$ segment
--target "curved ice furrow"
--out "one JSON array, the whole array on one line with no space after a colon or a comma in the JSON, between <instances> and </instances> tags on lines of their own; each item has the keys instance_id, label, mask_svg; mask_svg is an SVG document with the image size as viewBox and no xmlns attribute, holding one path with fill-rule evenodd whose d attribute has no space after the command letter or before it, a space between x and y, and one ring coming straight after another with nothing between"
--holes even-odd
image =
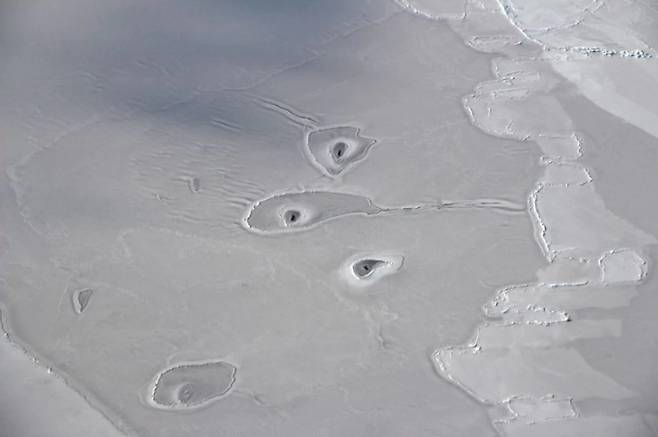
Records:
<instances>
[{"instance_id":1,"label":"curved ice furrow","mask_svg":"<svg viewBox=\"0 0 658 437\"><path fill-rule=\"evenodd\" d=\"M504 288L482 309L489 320L478 328L472 340L462 346L451 346L438 349L432 357L438 373L477 399L496 408L504 406L508 411L507 417L493 420L495 428L505 436L527 435L530 425L541 425L541 436L557 430L577 434L600 430L602 435L617 435L605 430L603 423L610 422L613 427L626 422L639 429L637 415L626 418L581 417L573 407L573 399L597 396L605 399L620 400L633 396L632 392L589 366L575 349L567 348L570 343L579 339L620 336L621 328L620 320L592 320L573 317L571 311L589 307L610 308L627 305L635 294L634 290L614 288L615 283L639 283L646 275L646 261L636 252L639 247L656 242L653 237L638 230L606 209L597 193L589 170L576 161L582 156L582 148L569 117L549 94L556 82L547 76L544 68L531 59L492 61L497 79L481 83L462 103L473 124L490 134L537 142L543 153L544 174L528 197L528 211L533 221L537 241L550 265L537 274L541 282ZM548 47L518 22L510 0L496 0L500 9L514 29L547 51ZM466 16L465 20L481 21L486 29L483 17L495 15L492 8L474 6L492 2L468 2L480 15ZM644 51L613 51L594 50L590 53L644 57ZM463 31L469 26L461 22L460 27L468 42L478 37ZM509 30L501 29L497 42L506 42ZM579 18L569 26L578 25Z\"/></svg>"},{"instance_id":2,"label":"curved ice furrow","mask_svg":"<svg viewBox=\"0 0 658 437\"><path fill-rule=\"evenodd\" d=\"M291 107L287 104L263 97L258 95L242 93L243 95L247 95L262 107L284 117L288 120L296 124L306 128L314 128L318 126L320 122L317 118L310 114L303 113L297 109Z\"/></svg>"},{"instance_id":3,"label":"curved ice furrow","mask_svg":"<svg viewBox=\"0 0 658 437\"><path fill-rule=\"evenodd\" d=\"M440 203L440 208L466 209L476 208L481 209L488 209L496 211L511 213L525 213L525 206L503 199L477 199L470 201L444 201Z\"/></svg>"}]
</instances>

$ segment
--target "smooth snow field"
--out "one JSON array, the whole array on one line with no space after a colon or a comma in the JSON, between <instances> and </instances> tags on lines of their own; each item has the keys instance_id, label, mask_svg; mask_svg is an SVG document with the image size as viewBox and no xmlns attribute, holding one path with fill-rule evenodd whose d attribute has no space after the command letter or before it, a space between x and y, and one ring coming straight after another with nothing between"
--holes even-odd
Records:
<instances>
[{"instance_id":1,"label":"smooth snow field","mask_svg":"<svg viewBox=\"0 0 658 437\"><path fill-rule=\"evenodd\" d=\"M648 437L658 435L658 120L658 6L650 1L612 0L7 0L0 2L0 364L0 437L297 437L424 437Z\"/></svg>"}]
</instances>

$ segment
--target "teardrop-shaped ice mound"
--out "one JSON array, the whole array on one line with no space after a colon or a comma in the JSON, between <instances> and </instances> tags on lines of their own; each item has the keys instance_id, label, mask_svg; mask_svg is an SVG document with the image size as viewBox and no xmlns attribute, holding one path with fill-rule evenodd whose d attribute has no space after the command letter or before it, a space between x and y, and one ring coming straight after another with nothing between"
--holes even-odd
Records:
<instances>
[{"instance_id":1,"label":"teardrop-shaped ice mound","mask_svg":"<svg viewBox=\"0 0 658 437\"><path fill-rule=\"evenodd\" d=\"M360 136L358 128L347 126L335 127L316 130L309 133L306 144L309 156L314 165L324 173L330 176L336 176L345 171L357 162L365 158L369 150L376 142L376 140Z\"/></svg>"},{"instance_id":2,"label":"teardrop-shaped ice mound","mask_svg":"<svg viewBox=\"0 0 658 437\"><path fill-rule=\"evenodd\" d=\"M350 285L360 287L371 285L386 276L390 275L399 271L404 263L404 258L402 255L389 253L370 253L366 254L358 254L351 257L342 265L341 269L342 275Z\"/></svg>"},{"instance_id":3,"label":"teardrop-shaped ice mound","mask_svg":"<svg viewBox=\"0 0 658 437\"><path fill-rule=\"evenodd\" d=\"M212 362L186 363L169 368L159 373L151 387L148 401L151 406L156 408L177 410L198 408L206 405L226 395L234 386L237 368L231 364L223 361L216 361Z\"/></svg>"},{"instance_id":4,"label":"teardrop-shaped ice mound","mask_svg":"<svg viewBox=\"0 0 658 437\"><path fill-rule=\"evenodd\" d=\"M72 301L74 309L77 314L81 314L85 311L89 304L94 292L91 288L85 288L74 291L72 295Z\"/></svg>"},{"instance_id":5,"label":"teardrop-shaped ice mound","mask_svg":"<svg viewBox=\"0 0 658 437\"><path fill-rule=\"evenodd\" d=\"M358 195L345 193L318 191L305 191L280 194L275 195L257 202L251 206L243 220L243 225L250 231L269 234L298 231L307 229L326 221L346 215L360 214L369 215L383 211L366 197Z\"/></svg>"},{"instance_id":6,"label":"teardrop-shaped ice mound","mask_svg":"<svg viewBox=\"0 0 658 437\"><path fill-rule=\"evenodd\" d=\"M370 276L379 269L384 267L386 265L386 261L380 259L372 258L367 258L358 261L352 265L352 269L354 274L360 279L364 279Z\"/></svg>"}]
</instances>

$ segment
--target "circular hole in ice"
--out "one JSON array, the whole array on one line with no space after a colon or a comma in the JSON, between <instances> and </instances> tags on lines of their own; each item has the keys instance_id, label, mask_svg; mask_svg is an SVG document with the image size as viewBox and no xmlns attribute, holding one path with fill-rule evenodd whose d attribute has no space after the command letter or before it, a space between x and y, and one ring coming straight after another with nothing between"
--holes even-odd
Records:
<instances>
[{"instance_id":1,"label":"circular hole in ice","mask_svg":"<svg viewBox=\"0 0 658 437\"><path fill-rule=\"evenodd\" d=\"M301 218L302 215L300 211L292 209L285 211L284 216L284 220L285 224L289 225L293 225L299 222Z\"/></svg>"},{"instance_id":2,"label":"circular hole in ice","mask_svg":"<svg viewBox=\"0 0 658 437\"><path fill-rule=\"evenodd\" d=\"M373 271L385 264L385 261L380 260L376 259L366 259L356 262L352 267L353 271L356 276L360 278L365 278L372 274Z\"/></svg>"},{"instance_id":3,"label":"circular hole in ice","mask_svg":"<svg viewBox=\"0 0 658 437\"><path fill-rule=\"evenodd\" d=\"M338 162L342 160L345 156L347 152L348 146L345 142L341 141L335 143L332 148L332 155L335 161Z\"/></svg>"}]
</instances>

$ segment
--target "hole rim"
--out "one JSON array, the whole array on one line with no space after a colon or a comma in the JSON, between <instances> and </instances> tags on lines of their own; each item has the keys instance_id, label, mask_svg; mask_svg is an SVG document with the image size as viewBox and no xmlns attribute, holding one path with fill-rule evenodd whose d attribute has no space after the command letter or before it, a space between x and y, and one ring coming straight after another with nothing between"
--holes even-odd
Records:
<instances>
[{"instance_id":1,"label":"hole rim","mask_svg":"<svg viewBox=\"0 0 658 437\"><path fill-rule=\"evenodd\" d=\"M354 275L360 280L367 279L384 266L389 263L385 260L379 259L372 257L368 257L357 260L353 262L351 268ZM363 270L366 271L362 274L359 270Z\"/></svg>"},{"instance_id":2,"label":"hole rim","mask_svg":"<svg viewBox=\"0 0 658 437\"><path fill-rule=\"evenodd\" d=\"M351 148L349 142L345 139L339 139L332 144L329 151L331 157L335 163L340 164L345 162L349 157Z\"/></svg>"},{"instance_id":3,"label":"hole rim","mask_svg":"<svg viewBox=\"0 0 658 437\"><path fill-rule=\"evenodd\" d=\"M303 213L299 209L289 208L283 212L282 217L284 225L288 227L293 226L299 225L303 220Z\"/></svg>"}]
</instances>

